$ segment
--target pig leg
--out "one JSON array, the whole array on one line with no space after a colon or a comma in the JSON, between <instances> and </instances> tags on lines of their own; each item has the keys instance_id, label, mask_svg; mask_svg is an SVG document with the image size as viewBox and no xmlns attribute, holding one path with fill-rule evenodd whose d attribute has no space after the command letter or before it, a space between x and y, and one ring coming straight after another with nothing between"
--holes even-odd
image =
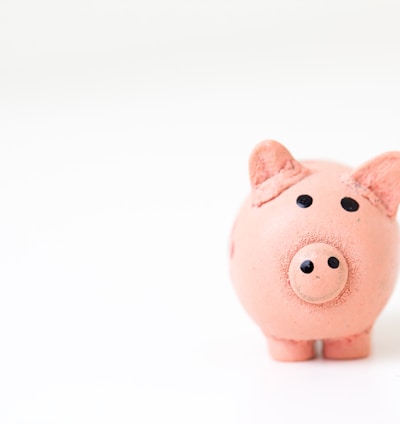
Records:
<instances>
[{"instance_id":1,"label":"pig leg","mask_svg":"<svg viewBox=\"0 0 400 424\"><path fill-rule=\"evenodd\" d=\"M271 355L275 360L282 361L303 361L311 359L315 356L314 347L314 341L302 341L279 339L272 337L267 337L269 349Z\"/></svg>"},{"instance_id":2,"label":"pig leg","mask_svg":"<svg viewBox=\"0 0 400 424\"><path fill-rule=\"evenodd\" d=\"M354 359L366 357L370 354L370 328L362 333L359 334L341 338L324 340L323 349L323 354L325 358L332 359Z\"/></svg>"}]
</instances>

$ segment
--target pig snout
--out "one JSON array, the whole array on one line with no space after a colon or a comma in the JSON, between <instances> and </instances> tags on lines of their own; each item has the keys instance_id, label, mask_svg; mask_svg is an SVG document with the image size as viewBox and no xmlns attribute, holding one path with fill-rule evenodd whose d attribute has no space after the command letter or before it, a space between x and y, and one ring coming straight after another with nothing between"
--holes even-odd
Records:
<instances>
[{"instance_id":1,"label":"pig snout","mask_svg":"<svg viewBox=\"0 0 400 424\"><path fill-rule=\"evenodd\" d=\"M307 302L315 304L320 304L332 300L340 294L346 284L348 276L348 268L346 260L340 251L336 248L330 245L323 243L313 243L303 247L295 254L290 263L289 270L289 279L291 287L298 297Z\"/></svg>"}]
</instances>

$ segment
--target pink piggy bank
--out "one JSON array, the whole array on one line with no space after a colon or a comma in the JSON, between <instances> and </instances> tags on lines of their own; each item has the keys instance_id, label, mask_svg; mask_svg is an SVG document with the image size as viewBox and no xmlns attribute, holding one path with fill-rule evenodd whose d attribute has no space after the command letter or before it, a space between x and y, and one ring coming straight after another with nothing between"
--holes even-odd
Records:
<instances>
[{"instance_id":1,"label":"pink piggy bank","mask_svg":"<svg viewBox=\"0 0 400 424\"><path fill-rule=\"evenodd\" d=\"M354 170L339 164L321 161L296 161L284 146L274 141L265 141L256 146L249 161L251 192L241 208L232 231L230 245L230 262L233 285L245 309L266 336L272 358L284 361L299 361L315 357L315 341L322 340L324 358L345 359L367 357L370 352L370 332L375 320L389 299L396 281L399 255L399 232L395 217L400 200L400 152L392 152L381 155Z\"/></svg>"}]
</instances>

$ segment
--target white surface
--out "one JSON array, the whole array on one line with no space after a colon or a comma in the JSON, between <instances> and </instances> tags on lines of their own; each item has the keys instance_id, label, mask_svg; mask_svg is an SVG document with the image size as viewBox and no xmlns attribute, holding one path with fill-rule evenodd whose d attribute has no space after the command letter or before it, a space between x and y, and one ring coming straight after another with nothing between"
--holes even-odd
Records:
<instances>
[{"instance_id":1,"label":"white surface","mask_svg":"<svg viewBox=\"0 0 400 424\"><path fill-rule=\"evenodd\" d=\"M263 337L243 312L230 287L227 259L227 240L232 220L248 188L247 159L254 144L267 137L282 140L297 158L328 158L356 165L386 150L399 149L400 48L399 5L392 1L247 1L80 1L59 2L1 1L0 6L0 423L244 423L333 422L398 423L400 419L400 291L396 292L375 327L373 356L367 360L348 362L315 361L297 364L279 364L268 357Z\"/></svg>"}]
</instances>

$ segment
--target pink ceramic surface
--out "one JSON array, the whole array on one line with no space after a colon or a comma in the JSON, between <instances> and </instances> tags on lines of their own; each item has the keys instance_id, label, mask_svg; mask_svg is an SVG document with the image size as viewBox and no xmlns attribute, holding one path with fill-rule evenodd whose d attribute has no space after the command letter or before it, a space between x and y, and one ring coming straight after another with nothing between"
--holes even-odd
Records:
<instances>
[{"instance_id":1,"label":"pink ceramic surface","mask_svg":"<svg viewBox=\"0 0 400 424\"><path fill-rule=\"evenodd\" d=\"M314 342L322 339L324 357L342 359L365 357L370 353L370 332L375 320L390 297L396 280L399 257L399 234L395 216L400 200L400 152L385 153L354 170L339 164L320 161L297 162L282 145L274 141L265 141L256 146L250 158L249 164L251 192L240 210L232 231L230 246L230 260L232 281L241 302L249 314L267 337L271 355L276 359L289 361L311 359L314 355Z\"/></svg>"}]
</instances>

